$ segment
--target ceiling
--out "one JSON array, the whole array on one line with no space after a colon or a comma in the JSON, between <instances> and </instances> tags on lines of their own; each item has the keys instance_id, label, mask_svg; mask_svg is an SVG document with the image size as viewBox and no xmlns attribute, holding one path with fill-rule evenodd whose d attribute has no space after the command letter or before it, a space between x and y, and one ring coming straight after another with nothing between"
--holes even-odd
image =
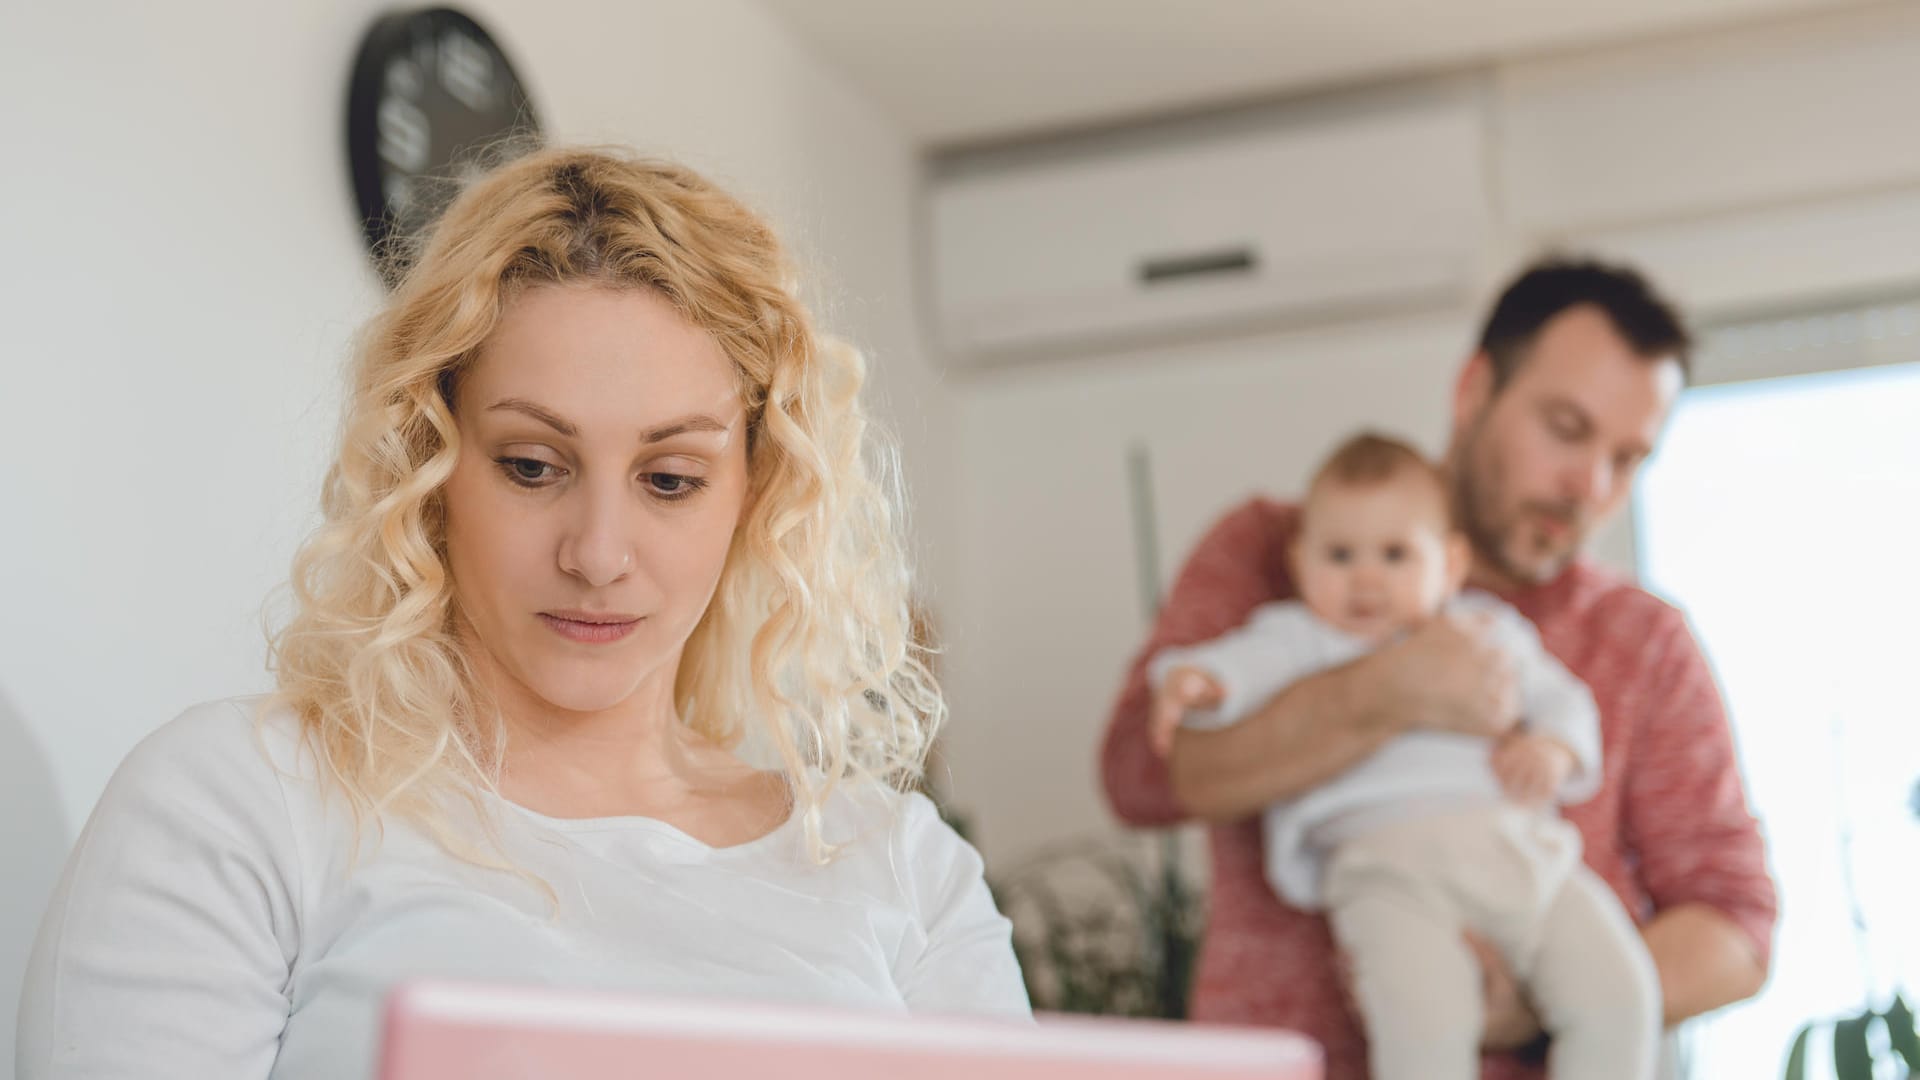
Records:
<instances>
[{"instance_id":1,"label":"ceiling","mask_svg":"<svg viewBox=\"0 0 1920 1080\"><path fill-rule=\"evenodd\" d=\"M1571 48L1859 5L1853 0L1239 0L757 0L890 114L921 145L937 148L1030 136L1204 107L1469 66L1502 57Z\"/></svg>"}]
</instances>

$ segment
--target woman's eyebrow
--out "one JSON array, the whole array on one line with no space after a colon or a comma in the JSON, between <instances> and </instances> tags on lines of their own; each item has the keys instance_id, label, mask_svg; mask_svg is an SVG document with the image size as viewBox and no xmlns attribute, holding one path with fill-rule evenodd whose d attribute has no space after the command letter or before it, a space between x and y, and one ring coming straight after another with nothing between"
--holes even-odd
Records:
<instances>
[{"instance_id":1,"label":"woman's eyebrow","mask_svg":"<svg viewBox=\"0 0 1920 1080\"><path fill-rule=\"evenodd\" d=\"M488 411L502 410L519 412L538 420L566 436L577 437L579 432L576 426L538 405L520 398L505 398L488 407Z\"/></svg>"},{"instance_id":2,"label":"woman's eyebrow","mask_svg":"<svg viewBox=\"0 0 1920 1080\"><path fill-rule=\"evenodd\" d=\"M648 444L657 443L683 434L704 432L727 433L731 426L707 414L692 414L664 423L642 432L641 441ZM580 434L578 427L543 407L521 398L505 398L488 407L488 412L497 410L519 412L543 423L565 436L576 437Z\"/></svg>"},{"instance_id":3,"label":"woman's eyebrow","mask_svg":"<svg viewBox=\"0 0 1920 1080\"><path fill-rule=\"evenodd\" d=\"M726 433L731 429L728 425L711 416L702 414L683 417L643 432L642 441L649 444L660 442L678 435L695 432L709 432Z\"/></svg>"}]
</instances>

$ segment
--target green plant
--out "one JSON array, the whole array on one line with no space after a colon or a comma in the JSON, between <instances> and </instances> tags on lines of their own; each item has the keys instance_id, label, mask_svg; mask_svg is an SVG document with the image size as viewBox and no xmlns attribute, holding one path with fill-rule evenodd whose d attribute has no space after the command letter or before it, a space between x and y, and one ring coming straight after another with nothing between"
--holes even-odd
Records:
<instances>
[{"instance_id":1,"label":"green plant","mask_svg":"<svg viewBox=\"0 0 1920 1080\"><path fill-rule=\"evenodd\" d=\"M1858 1015L1829 1022L1816 1022L1805 1025L1798 1031L1789 1052L1786 1073L1787 1080L1806 1080L1811 1045L1817 1032L1830 1027L1835 1079L1840 1080L1871 1080L1888 1074L1880 1070L1880 1062L1896 1062L1909 1079L1920 1075L1920 1035L1916 1035L1915 1016L1902 997L1896 995L1889 1007L1882 1011L1868 1009ZM1886 1054L1875 1053L1882 1043L1886 1049Z\"/></svg>"},{"instance_id":2,"label":"green plant","mask_svg":"<svg viewBox=\"0 0 1920 1080\"><path fill-rule=\"evenodd\" d=\"M1014 942L1035 1008L1049 1011L1135 1017L1185 1018L1204 917L1204 899L1181 872L1178 835L1168 832L1153 838L1137 836L1075 840L1045 850L990 882L1002 910L1014 922Z\"/></svg>"},{"instance_id":3,"label":"green plant","mask_svg":"<svg viewBox=\"0 0 1920 1080\"><path fill-rule=\"evenodd\" d=\"M1876 1080L1897 1070L1909 1080L1920 1077L1920 1034L1916 1030L1916 1017L1902 995L1895 993L1889 1006L1880 1011L1869 1006L1855 1016L1808 1022L1797 1031L1788 1052L1785 1080L1806 1080L1813 1044L1819 1032L1830 1031L1834 1080ZM1854 933L1861 950L1863 969L1871 953L1866 940L1867 926L1860 907L1853 875L1851 830L1843 827L1840 838L1841 855ZM1920 819L1920 781L1916 781L1907 808Z\"/></svg>"}]
</instances>

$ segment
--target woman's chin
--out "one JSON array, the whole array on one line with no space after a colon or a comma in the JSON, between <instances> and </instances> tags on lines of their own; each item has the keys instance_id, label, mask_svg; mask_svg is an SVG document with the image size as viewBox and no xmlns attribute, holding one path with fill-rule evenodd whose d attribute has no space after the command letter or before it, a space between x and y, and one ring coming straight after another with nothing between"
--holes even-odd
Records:
<instances>
[{"instance_id":1,"label":"woman's chin","mask_svg":"<svg viewBox=\"0 0 1920 1080\"><path fill-rule=\"evenodd\" d=\"M572 665L564 665L561 669L532 672L523 682L527 688L553 709L577 713L595 713L612 709L629 700L638 691L642 678L639 672L598 670L581 671Z\"/></svg>"},{"instance_id":2,"label":"woman's chin","mask_svg":"<svg viewBox=\"0 0 1920 1080\"><path fill-rule=\"evenodd\" d=\"M591 714L616 708L628 702L656 677L670 678L677 659L646 648L596 651L588 655L547 641L513 642L514 648L489 651L490 667L507 677L519 690L554 710L574 713Z\"/></svg>"}]
</instances>

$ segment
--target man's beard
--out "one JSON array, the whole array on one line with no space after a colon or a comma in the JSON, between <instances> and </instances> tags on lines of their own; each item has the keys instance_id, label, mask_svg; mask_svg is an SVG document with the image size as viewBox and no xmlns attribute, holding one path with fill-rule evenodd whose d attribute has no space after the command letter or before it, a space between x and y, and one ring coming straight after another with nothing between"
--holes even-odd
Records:
<instances>
[{"instance_id":1,"label":"man's beard","mask_svg":"<svg viewBox=\"0 0 1920 1080\"><path fill-rule=\"evenodd\" d=\"M1509 581L1527 585L1541 585L1557 577L1573 559L1588 529L1576 503L1532 501L1514 506L1511 511L1503 514L1504 492L1498 471L1482 453L1481 440L1484 424L1475 424L1461 439L1455 467L1455 510L1459 526L1470 542L1476 557ZM1566 539L1557 545L1532 530L1527 520L1529 514L1553 519L1563 524Z\"/></svg>"}]
</instances>

